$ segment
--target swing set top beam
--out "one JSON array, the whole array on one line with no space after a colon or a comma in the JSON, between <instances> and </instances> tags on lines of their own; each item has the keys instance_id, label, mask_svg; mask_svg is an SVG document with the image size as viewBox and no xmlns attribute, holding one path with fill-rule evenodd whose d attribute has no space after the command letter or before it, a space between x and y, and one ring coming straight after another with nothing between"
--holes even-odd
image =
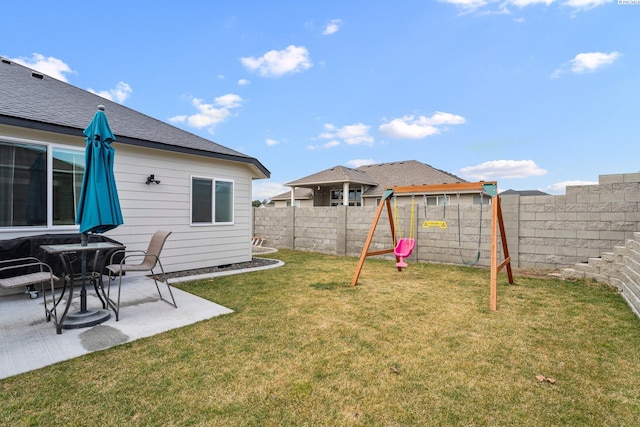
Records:
<instances>
[{"instance_id":1,"label":"swing set top beam","mask_svg":"<svg viewBox=\"0 0 640 427\"><path fill-rule=\"evenodd\" d=\"M384 194L383 199L395 194L426 193L437 193L441 194L445 193L466 192L478 192L483 191L492 197L497 195L497 181L480 181L478 182L451 183L405 186L398 186L388 190Z\"/></svg>"}]
</instances>

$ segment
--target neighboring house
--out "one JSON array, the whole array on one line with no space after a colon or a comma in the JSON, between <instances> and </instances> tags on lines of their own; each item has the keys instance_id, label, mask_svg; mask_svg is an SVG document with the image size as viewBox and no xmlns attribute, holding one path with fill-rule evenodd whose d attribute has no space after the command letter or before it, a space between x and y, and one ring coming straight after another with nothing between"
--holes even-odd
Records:
<instances>
[{"instance_id":1,"label":"neighboring house","mask_svg":"<svg viewBox=\"0 0 640 427\"><path fill-rule=\"evenodd\" d=\"M549 194L539 190L517 190L510 189L499 193L501 196L506 195L510 195L531 196L545 196L549 195Z\"/></svg>"},{"instance_id":2,"label":"neighboring house","mask_svg":"<svg viewBox=\"0 0 640 427\"><path fill-rule=\"evenodd\" d=\"M294 192L294 199L293 206L300 207L314 207L314 191L309 188L296 188ZM288 191L275 196L270 199L270 207L281 207L292 206L291 195L291 191Z\"/></svg>"},{"instance_id":3,"label":"neighboring house","mask_svg":"<svg viewBox=\"0 0 640 427\"><path fill-rule=\"evenodd\" d=\"M125 224L104 234L125 244L128 249L145 249L152 234L158 229L172 230L163 252L163 266L169 271L208 267L251 260L252 214L252 180L269 178L270 173L257 159L197 136L113 102L5 59L1 57L0 68L0 240L36 235L77 232L75 214L84 166L84 129L90 122L100 104L104 105L107 118L115 135L115 175ZM146 183L151 174L161 183Z\"/></svg>"},{"instance_id":4,"label":"neighboring house","mask_svg":"<svg viewBox=\"0 0 640 427\"><path fill-rule=\"evenodd\" d=\"M340 205L357 206L377 206L385 190L391 188L401 186L422 185L466 182L465 180L454 175L415 160L377 164L362 166L354 169L341 166L337 166L285 184L291 187L294 192L294 201L300 201L299 206L336 206ZM410 202L413 196L418 198L415 203L424 204L425 200L427 205L440 205L452 203L450 194L420 194L411 195L398 195L397 200L398 204L404 204ZM306 189L311 192L313 200L303 202L299 197L301 189ZM288 196L289 200L287 206L291 206L291 191L278 196L275 206L286 206L280 203ZM469 196L464 197L471 201ZM479 199L474 201L479 204Z\"/></svg>"}]
</instances>

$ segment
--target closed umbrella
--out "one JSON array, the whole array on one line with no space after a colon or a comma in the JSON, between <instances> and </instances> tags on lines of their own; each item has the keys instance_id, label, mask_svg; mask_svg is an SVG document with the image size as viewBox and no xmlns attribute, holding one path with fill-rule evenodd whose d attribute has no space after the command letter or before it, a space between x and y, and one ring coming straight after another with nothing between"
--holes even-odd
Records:
<instances>
[{"instance_id":1,"label":"closed umbrella","mask_svg":"<svg viewBox=\"0 0 640 427\"><path fill-rule=\"evenodd\" d=\"M85 155L85 167L76 218L81 236L81 242L83 246L87 245L89 233L103 233L123 224L123 220L113 170L115 151L111 145L116 138L110 128L102 105L100 105L93 119L84 131L86 144ZM82 280L80 313L86 313L86 251L81 253L81 268ZM108 311L103 315L108 319Z\"/></svg>"},{"instance_id":2,"label":"closed umbrella","mask_svg":"<svg viewBox=\"0 0 640 427\"><path fill-rule=\"evenodd\" d=\"M110 144L116 139L109 126L103 106L99 106L92 121L84 131L86 137L85 166L76 219L80 233L103 233L123 224L123 220L113 170L115 150Z\"/></svg>"}]
</instances>

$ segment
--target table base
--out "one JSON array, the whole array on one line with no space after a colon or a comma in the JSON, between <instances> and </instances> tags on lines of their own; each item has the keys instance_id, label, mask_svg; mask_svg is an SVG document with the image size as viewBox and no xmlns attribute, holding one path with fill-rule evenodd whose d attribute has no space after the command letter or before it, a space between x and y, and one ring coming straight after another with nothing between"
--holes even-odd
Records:
<instances>
[{"instance_id":1,"label":"table base","mask_svg":"<svg viewBox=\"0 0 640 427\"><path fill-rule=\"evenodd\" d=\"M104 322L110 318L110 311L103 309L97 309L93 310L88 310L85 312L79 312L68 313L63 322L62 327L64 329L74 329L94 326Z\"/></svg>"}]
</instances>

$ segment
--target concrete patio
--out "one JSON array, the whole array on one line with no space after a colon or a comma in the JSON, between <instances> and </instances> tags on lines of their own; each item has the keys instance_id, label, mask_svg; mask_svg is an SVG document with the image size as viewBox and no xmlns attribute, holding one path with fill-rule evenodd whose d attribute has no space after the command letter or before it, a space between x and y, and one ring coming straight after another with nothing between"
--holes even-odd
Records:
<instances>
[{"instance_id":1,"label":"concrete patio","mask_svg":"<svg viewBox=\"0 0 640 427\"><path fill-rule=\"evenodd\" d=\"M42 298L31 299L26 294L17 294L0 297L0 379L42 368L59 362L163 332L233 312L228 308L172 287L177 306L176 308L160 300L153 280L144 276L123 278L120 320L116 322L114 313L106 322L92 327L77 329L63 329L62 334L56 334L55 328L52 322L46 322ZM246 272L257 269L246 269L233 272L197 276L179 279L180 281L193 280ZM100 302L92 290L88 292L87 307L100 307ZM76 291L71 310L78 310L79 304ZM259 269L279 267L281 263Z\"/></svg>"}]
</instances>

